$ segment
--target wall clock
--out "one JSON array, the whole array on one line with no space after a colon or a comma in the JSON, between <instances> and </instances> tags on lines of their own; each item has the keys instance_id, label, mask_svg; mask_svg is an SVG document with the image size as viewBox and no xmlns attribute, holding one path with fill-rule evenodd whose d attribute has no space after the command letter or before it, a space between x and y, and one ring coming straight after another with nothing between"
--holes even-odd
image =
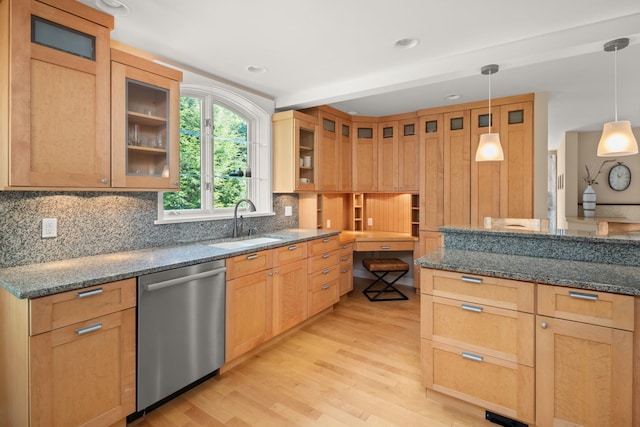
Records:
<instances>
[{"instance_id":1,"label":"wall clock","mask_svg":"<svg viewBox=\"0 0 640 427\"><path fill-rule=\"evenodd\" d=\"M629 168L625 164L619 163L610 169L608 179L609 185L613 190L617 191L621 191L625 190L629 187L631 179L631 173Z\"/></svg>"}]
</instances>

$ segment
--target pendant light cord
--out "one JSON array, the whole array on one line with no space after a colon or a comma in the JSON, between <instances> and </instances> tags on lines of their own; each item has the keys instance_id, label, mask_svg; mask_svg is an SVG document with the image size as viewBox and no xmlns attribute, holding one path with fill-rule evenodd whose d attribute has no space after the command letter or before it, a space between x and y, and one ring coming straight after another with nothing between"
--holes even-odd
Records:
<instances>
[{"instance_id":1,"label":"pendant light cord","mask_svg":"<svg viewBox=\"0 0 640 427\"><path fill-rule=\"evenodd\" d=\"M493 73L489 72L489 133L491 133L492 118L491 111L491 78L492 74Z\"/></svg>"},{"instance_id":2,"label":"pendant light cord","mask_svg":"<svg viewBox=\"0 0 640 427\"><path fill-rule=\"evenodd\" d=\"M614 53L614 107L614 117L615 117L614 121L617 122L618 120L618 103L617 96L618 98L617 89L617 64L618 48L616 45Z\"/></svg>"}]
</instances>

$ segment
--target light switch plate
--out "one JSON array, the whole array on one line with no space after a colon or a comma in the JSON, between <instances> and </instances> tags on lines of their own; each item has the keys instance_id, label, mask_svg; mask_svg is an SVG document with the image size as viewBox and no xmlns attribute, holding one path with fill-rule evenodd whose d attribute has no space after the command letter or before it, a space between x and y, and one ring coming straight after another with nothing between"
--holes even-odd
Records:
<instances>
[{"instance_id":1,"label":"light switch plate","mask_svg":"<svg viewBox=\"0 0 640 427\"><path fill-rule=\"evenodd\" d=\"M284 215L287 216L292 216L292 206L285 206L284 211Z\"/></svg>"}]
</instances>

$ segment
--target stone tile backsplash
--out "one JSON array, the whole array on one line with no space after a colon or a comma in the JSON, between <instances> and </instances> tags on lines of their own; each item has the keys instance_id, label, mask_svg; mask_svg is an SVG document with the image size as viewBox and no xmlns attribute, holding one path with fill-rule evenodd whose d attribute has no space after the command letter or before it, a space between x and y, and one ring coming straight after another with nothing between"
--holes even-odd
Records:
<instances>
[{"instance_id":1,"label":"stone tile backsplash","mask_svg":"<svg viewBox=\"0 0 640 427\"><path fill-rule=\"evenodd\" d=\"M232 219L158 225L154 224L157 214L157 193L138 192L134 193L72 192L22 192L6 191L0 193L0 268L108 253L190 242L230 237L232 233ZM270 232L287 228L298 228L298 196L291 194L274 194L274 211L277 215L245 219L245 227L256 227L259 233ZM58 221L58 238L41 239L41 226L42 218L55 217ZM293 216L284 217L284 206L293 206Z\"/></svg>"}]
</instances>

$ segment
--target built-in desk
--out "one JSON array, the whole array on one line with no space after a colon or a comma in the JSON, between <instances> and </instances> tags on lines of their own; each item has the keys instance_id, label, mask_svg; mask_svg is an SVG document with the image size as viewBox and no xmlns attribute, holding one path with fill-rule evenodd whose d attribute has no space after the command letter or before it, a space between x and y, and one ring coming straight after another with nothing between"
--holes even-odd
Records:
<instances>
[{"instance_id":1,"label":"built-in desk","mask_svg":"<svg viewBox=\"0 0 640 427\"><path fill-rule=\"evenodd\" d=\"M413 254L414 248L417 238L408 233L391 232L381 231L357 231L343 230L340 235L340 242L353 242L354 254L353 272L355 277L371 278L371 274L362 265L362 258L377 257L369 252L386 252L378 257L390 257L399 258L406 262L413 268ZM405 285L414 286L413 279L413 271L412 270L398 282Z\"/></svg>"}]
</instances>

